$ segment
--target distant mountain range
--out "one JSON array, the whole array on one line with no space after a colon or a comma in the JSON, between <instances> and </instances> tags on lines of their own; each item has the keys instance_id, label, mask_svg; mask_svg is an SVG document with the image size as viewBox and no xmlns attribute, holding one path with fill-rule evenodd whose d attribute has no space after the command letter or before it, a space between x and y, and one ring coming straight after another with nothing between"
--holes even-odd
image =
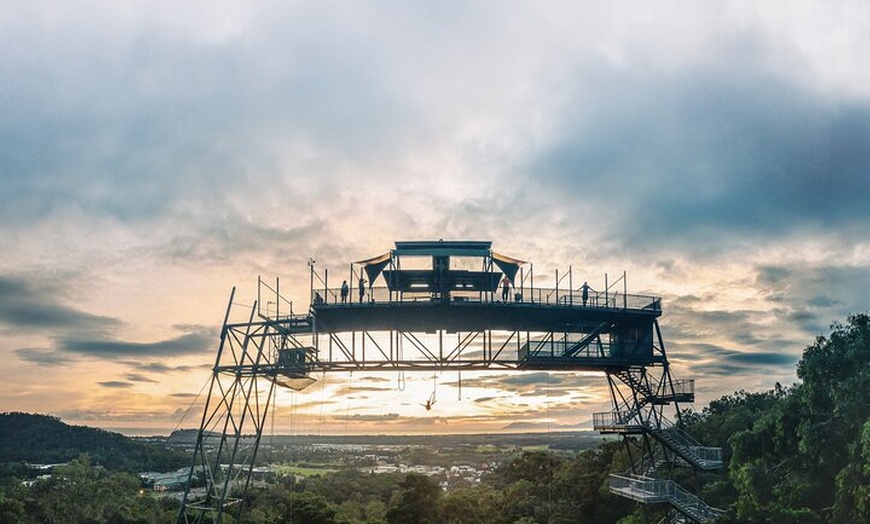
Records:
<instances>
[{"instance_id":1,"label":"distant mountain range","mask_svg":"<svg viewBox=\"0 0 870 524\"><path fill-rule=\"evenodd\" d=\"M560 427L554 427L549 431L539 431L543 428L534 424L525 425L519 424L512 429L523 432L483 434L371 435L262 435L261 446L301 446L315 444L346 445L427 446L474 446L487 445L524 447L531 446L545 446L552 449L581 450L596 446L608 438L596 432L585 430L575 430L567 431ZM189 446L196 442L198 430L185 429L174 431L167 441L174 446ZM219 438L215 433L208 433L205 440ZM253 442L255 436L251 435L245 440L249 443ZM522 431L536 428L536 432Z\"/></svg>"},{"instance_id":2,"label":"distant mountain range","mask_svg":"<svg viewBox=\"0 0 870 524\"><path fill-rule=\"evenodd\" d=\"M64 463L87 453L93 465L100 465L112 470L137 471L169 471L190 463L190 452L181 450L196 442L198 430L186 429L176 430L163 442L141 439L132 439L118 433L89 427L68 425L54 416L13 412L0 414L0 463L16 463L49 464ZM597 445L602 437L596 433L588 431L561 431L554 427L552 432L523 433L415 435L264 435L262 443L266 445L304 445L314 443L370 445L481 445L485 444L527 446L543 445L556 449L583 449ZM542 429L530 426L517 425L514 430ZM216 439L218 435L208 434L207 440Z\"/></svg>"}]
</instances>

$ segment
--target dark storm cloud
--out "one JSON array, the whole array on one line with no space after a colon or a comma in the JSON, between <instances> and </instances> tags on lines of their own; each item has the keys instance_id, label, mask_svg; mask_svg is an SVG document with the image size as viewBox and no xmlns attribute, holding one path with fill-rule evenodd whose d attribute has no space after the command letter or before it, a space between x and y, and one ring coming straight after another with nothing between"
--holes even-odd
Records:
<instances>
[{"instance_id":1,"label":"dark storm cloud","mask_svg":"<svg viewBox=\"0 0 870 524\"><path fill-rule=\"evenodd\" d=\"M90 314L60 303L63 297L54 287L36 287L27 279L10 276L0 276L0 323L23 329L30 328L76 330L103 330L117 328L120 324L117 319Z\"/></svg>"},{"instance_id":2,"label":"dark storm cloud","mask_svg":"<svg viewBox=\"0 0 870 524\"><path fill-rule=\"evenodd\" d=\"M853 309L863 304L865 311L870 305L866 289L870 289L870 268L862 266L792 264L788 266L763 265L756 267L755 284L759 288L759 293L775 305L770 311L775 317L788 322L809 337L824 333L833 321L843 319L851 314L863 311Z\"/></svg>"},{"instance_id":3,"label":"dark storm cloud","mask_svg":"<svg viewBox=\"0 0 870 524\"><path fill-rule=\"evenodd\" d=\"M698 241L700 249L716 248L711 242L722 235L756 232L765 237L809 225L831 227L866 223L870 216L865 196L870 193L870 106L835 102L778 75L763 56L770 52L765 43L751 40L743 49L712 48L710 64L670 75L654 70L634 69L598 70L597 82L585 80L590 72L588 63L579 67L583 80L578 80L578 98L565 109L561 139L540 154L528 168L536 180L568 198L586 198L618 191L618 197L606 200L625 242Z\"/></svg>"},{"instance_id":4,"label":"dark storm cloud","mask_svg":"<svg viewBox=\"0 0 870 524\"><path fill-rule=\"evenodd\" d=\"M772 370L787 367L793 367L799 359L799 352L780 343L780 347L787 348L779 352L767 351L739 351L712 344L692 344L693 350L688 356L681 356L681 360L687 361L690 369L693 373L719 375L735 374L739 376L747 376L754 373L765 374Z\"/></svg>"},{"instance_id":5,"label":"dark storm cloud","mask_svg":"<svg viewBox=\"0 0 870 524\"><path fill-rule=\"evenodd\" d=\"M168 356L200 353L214 345L212 337L197 333L190 333L171 339L150 343L139 343L101 338L93 339L63 339L59 341L59 348L74 353L110 358Z\"/></svg>"}]
</instances>

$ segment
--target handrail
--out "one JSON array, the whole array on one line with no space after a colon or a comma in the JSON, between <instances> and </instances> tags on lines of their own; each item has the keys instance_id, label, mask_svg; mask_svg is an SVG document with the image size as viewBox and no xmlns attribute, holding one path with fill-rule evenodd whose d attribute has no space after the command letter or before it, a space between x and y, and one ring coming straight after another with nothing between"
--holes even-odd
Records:
<instances>
[{"instance_id":1,"label":"handrail","mask_svg":"<svg viewBox=\"0 0 870 524\"><path fill-rule=\"evenodd\" d=\"M678 484L674 480L658 479L611 474L609 478L609 487L611 491L631 499L646 503L668 502L685 514L690 515L693 520L697 519L702 522L717 518L726 512L722 510L711 506Z\"/></svg>"},{"instance_id":2,"label":"handrail","mask_svg":"<svg viewBox=\"0 0 870 524\"><path fill-rule=\"evenodd\" d=\"M678 445L684 447L698 459L703 462L708 462L723 463L722 452L722 447L712 447L704 446L696 440L688 433L665 417L661 417L660 428L650 428L666 433L674 439Z\"/></svg>"},{"instance_id":3,"label":"handrail","mask_svg":"<svg viewBox=\"0 0 870 524\"><path fill-rule=\"evenodd\" d=\"M636 409L631 410L617 410L606 412L599 412L593 413L593 429L598 430L606 430L636 428L644 428L654 434L660 433L673 439L677 446L684 448L701 462L723 464L722 448L703 446L690 435L665 417L660 417L658 428L649 421L641 420L638 416L640 411Z\"/></svg>"},{"instance_id":4,"label":"handrail","mask_svg":"<svg viewBox=\"0 0 870 524\"><path fill-rule=\"evenodd\" d=\"M321 301L317 305L340 306L355 306L371 304L435 303L444 302L447 297L451 303L501 303L501 292L491 292L461 289L450 290L449 296L444 297L439 293L425 289L409 292L391 292L386 286L366 288L361 302L359 298L359 289L354 289L343 302L340 288L321 288L315 289ZM555 288L525 288L514 293L508 303L541 305L596 309L617 309L661 311L661 298L648 295L622 295L618 297L598 292L591 293L584 302L581 294L561 290L557 296Z\"/></svg>"}]
</instances>

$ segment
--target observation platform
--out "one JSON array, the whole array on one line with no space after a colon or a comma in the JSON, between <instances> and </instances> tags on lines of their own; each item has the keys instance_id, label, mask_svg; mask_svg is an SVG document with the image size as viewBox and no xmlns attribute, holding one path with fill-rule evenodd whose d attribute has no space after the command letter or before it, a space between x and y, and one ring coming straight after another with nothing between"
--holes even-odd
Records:
<instances>
[{"instance_id":1,"label":"observation platform","mask_svg":"<svg viewBox=\"0 0 870 524\"><path fill-rule=\"evenodd\" d=\"M534 287L534 272L525 270L526 262L493 252L489 241L397 241L395 250L351 264L350 278L335 288L312 270L311 304L307 314L275 321L290 335L310 334L327 340L317 344L313 354L303 358L307 371L346 369L444 369L456 366L465 369L513 368L579 370L623 370L664 363L664 355L654 347L656 319L662 314L660 297L628 294L625 289L596 291L586 284L573 287L569 270L567 288L561 287L558 272L554 288ZM456 334L461 338L455 347L444 347L444 334ZM437 347L427 347L420 334L438 334ZM400 341L415 348L417 359L400 349Z\"/></svg>"},{"instance_id":2,"label":"observation platform","mask_svg":"<svg viewBox=\"0 0 870 524\"><path fill-rule=\"evenodd\" d=\"M614 294L610 296L594 293L584 302L581 295L564 290L535 288L518 291L506 302L484 293L469 293L453 292L447 299L436 293L391 293L389 288L372 288L361 302L349 300L341 302L339 298L340 289L326 289L325 294L329 300L315 300L310 309L316 321L313 330L322 333L370 330L398 330L432 332L443 330L451 332L492 329L530 331L591 331L603 323L647 325L662 314L660 298L651 296Z\"/></svg>"}]
</instances>

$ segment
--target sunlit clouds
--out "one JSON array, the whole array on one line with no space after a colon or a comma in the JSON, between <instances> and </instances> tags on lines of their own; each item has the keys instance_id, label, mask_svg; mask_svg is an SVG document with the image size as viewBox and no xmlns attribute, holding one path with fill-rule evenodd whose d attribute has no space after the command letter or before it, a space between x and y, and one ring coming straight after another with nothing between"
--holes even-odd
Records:
<instances>
[{"instance_id":1,"label":"sunlit clouds","mask_svg":"<svg viewBox=\"0 0 870 524\"><path fill-rule=\"evenodd\" d=\"M350 262L383 253L398 239L492 239L495 250L534 262L536 285L553 285L556 269L598 288L627 271L629 292L663 296L662 334L677 377L696 379L699 403L740 388L758 390L793 381L800 351L834 321L870 308L870 72L865 57L870 38L870 9L862 3L620 2L611 6L552 3L542 7L498 2L257 4L214 2L87 5L75 2L28 2L7 6L0 24L0 334L2 409L57 414L67 422L158 433L196 425L197 394L208 378L231 288L242 306L255 301L257 276L279 280L298 312L308 306L308 258L335 275L346 275ZM592 410L608 409L604 377L561 374L472 374L459 376L409 374L403 391L395 375L349 376L324 376L302 394L279 393L274 424L288 431L334 433L588 429ZM430 412L420 406L437 387L439 402Z\"/></svg>"}]
</instances>

